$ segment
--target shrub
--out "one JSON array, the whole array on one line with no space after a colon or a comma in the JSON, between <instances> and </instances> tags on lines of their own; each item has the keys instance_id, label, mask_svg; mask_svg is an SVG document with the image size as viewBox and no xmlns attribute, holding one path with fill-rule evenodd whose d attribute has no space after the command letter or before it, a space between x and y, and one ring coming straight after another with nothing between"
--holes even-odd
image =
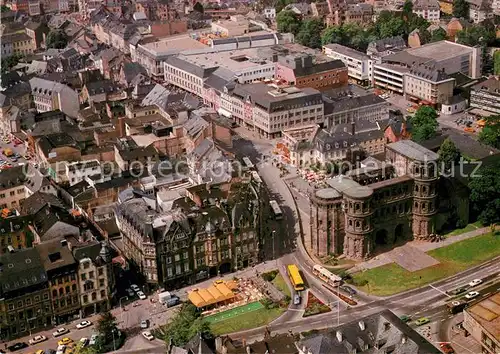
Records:
<instances>
[{"instance_id":1,"label":"shrub","mask_svg":"<svg viewBox=\"0 0 500 354\"><path fill-rule=\"evenodd\" d=\"M266 273L264 273L261 275L264 280L270 282L272 282L274 280L278 273L278 270L273 270Z\"/></svg>"}]
</instances>

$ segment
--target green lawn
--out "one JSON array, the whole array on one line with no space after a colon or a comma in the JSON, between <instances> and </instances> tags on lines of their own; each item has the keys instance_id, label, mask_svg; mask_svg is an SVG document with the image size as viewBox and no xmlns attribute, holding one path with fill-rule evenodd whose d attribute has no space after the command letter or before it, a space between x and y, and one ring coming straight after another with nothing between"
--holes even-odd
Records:
<instances>
[{"instance_id":1,"label":"green lawn","mask_svg":"<svg viewBox=\"0 0 500 354\"><path fill-rule=\"evenodd\" d=\"M206 317L205 320L211 323L215 323L239 316L245 313L252 312L263 308L264 306L259 301L255 301L246 305L237 307L217 314Z\"/></svg>"},{"instance_id":2,"label":"green lawn","mask_svg":"<svg viewBox=\"0 0 500 354\"><path fill-rule=\"evenodd\" d=\"M286 282L279 272L272 282L273 285L284 294L290 297L291 297L291 293L289 288Z\"/></svg>"},{"instance_id":3,"label":"green lawn","mask_svg":"<svg viewBox=\"0 0 500 354\"><path fill-rule=\"evenodd\" d=\"M225 320L214 323L210 323L210 327L214 335L220 335L239 331L263 326L280 316L286 309L282 308L267 309L263 308L257 310L245 313L238 316L229 318Z\"/></svg>"},{"instance_id":4,"label":"green lawn","mask_svg":"<svg viewBox=\"0 0 500 354\"><path fill-rule=\"evenodd\" d=\"M456 229L444 235L447 236L454 236L458 235L475 230L482 227L482 225L478 220L477 222L466 225L465 227L460 229Z\"/></svg>"},{"instance_id":5,"label":"green lawn","mask_svg":"<svg viewBox=\"0 0 500 354\"><path fill-rule=\"evenodd\" d=\"M428 252L428 254L441 262L440 264L414 272L410 272L394 263L368 270L364 272L357 273L353 275L355 284L365 281L369 281L367 285L360 287L365 291L371 294L381 296L389 296L409 289L416 288L429 283L445 278L478 264L500 255L500 235L485 234Z\"/></svg>"}]
</instances>

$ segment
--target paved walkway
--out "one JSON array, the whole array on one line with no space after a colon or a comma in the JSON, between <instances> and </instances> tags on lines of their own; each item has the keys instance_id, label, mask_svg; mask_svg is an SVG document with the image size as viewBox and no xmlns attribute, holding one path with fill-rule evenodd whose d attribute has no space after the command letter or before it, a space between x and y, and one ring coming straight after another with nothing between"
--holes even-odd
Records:
<instances>
[{"instance_id":1,"label":"paved walkway","mask_svg":"<svg viewBox=\"0 0 500 354\"><path fill-rule=\"evenodd\" d=\"M402 254L412 254L416 255L421 252L425 253L432 250L448 246L454 243L475 237L489 232L489 227L484 227L455 236L449 236L446 240L438 242L412 241L402 246L364 262L359 263L354 267L349 270L352 273L364 270L378 267L395 262L410 271L418 270L430 266L435 265L427 259L423 262L421 267L413 266L407 266L407 263L413 263L413 261L400 256Z\"/></svg>"}]
</instances>

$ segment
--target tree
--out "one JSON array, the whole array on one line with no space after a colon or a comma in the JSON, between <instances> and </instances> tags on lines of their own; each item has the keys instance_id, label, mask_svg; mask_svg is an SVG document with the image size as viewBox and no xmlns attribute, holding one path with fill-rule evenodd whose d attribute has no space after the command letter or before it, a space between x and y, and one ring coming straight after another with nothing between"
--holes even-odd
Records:
<instances>
[{"instance_id":1,"label":"tree","mask_svg":"<svg viewBox=\"0 0 500 354\"><path fill-rule=\"evenodd\" d=\"M461 153L456 147L454 143L448 138L441 144L439 151L438 150L439 160L440 166L446 171L450 170L452 167L460 161Z\"/></svg>"},{"instance_id":2,"label":"tree","mask_svg":"<svg viewBox=\"0 0 500 354\"><path fill-rule=\"evenodd\" d=\"M301 44L307 46L311 48L321 48L321 32L323 31L324 27L323 21L320 19L310 19L302 22L299 32L297 33L296 40Z\"/></svg>"},{"instance_id":3,"label":"tree","mask_svg":"<svg viewBox=\"0 0 500 354\"><path fill-rule=\"evenodd\" d=\"M168 343L172 342L175 346L184 346L194 335L201 334L206 339L210 339L212 336L208 323L202 319L199 312L193 304L184 304L179 312L167 325L162 328L165 335L164 340Z\"/></svg>"},{"instance_id":4,"label":"tree","mask_svg":"<svg viewBox=\"0 0 500 354\"><path fill-rule=\"evenodd\" d=\"M24 57L20 54L17 54L17 53L5 58L1 58L1 65L0 63L2 73L7 72L9 72L11 68L18 64L20 62L19 61Z\"/></svg>"},{"instance_id":5,"label":"tree","mask_svg":"<svg viewBox=\"0 0 500 354\"><path fill-rule=\"evenodd\" d=\"M193 11L195 11L203 14L204 13L204 9L203 5L199 2L196 2L194 6L193 7Z\"/></svg>"},{"instance_id":6,"label":"tree","mask_svg":"<svg viewBox=\"0 0 500 354\"><path fill-rule=\"evenodd\" d=\"M403 6L403 15L405 15L407 17L411 14L413 13L413 4L411 0L406 0Z\"/></svg>"},{"instance_id":7,"label":"tree","mask_svg":"<svg viewBox=\"0 0 500 354\"><path fill-rule=\"evenodd\" d=\"M486 122L484 127L479 134L479 141L487 145L491 146L495 148L500 149L500 115L496 115L485 118Z\"/></svg>"},{"instance_id":8,"label":"tree","mask_svg":"<svg viewBox=\"0 0 500 354\"><path fill-rule=\"evenodd\" d=\"M292 33L295 35L298 33L301 27L301 21L299 17L294 12L290 11L281 11L276 18L278 29L279 32L288 33Z\"/></svg>"},{"instance_id":9,"label":"tree","mask_svg":"<svg viewBox=\"0 0 500 354\"><path fill-rule=\"evenodd\" d=\"M97 330L100 335L103 339L106 344L113 340L113 332L118 335L119 331L117 328L116 317L111 313L111 312L107 311L100 316L97 326Z\"/></svg>"},{"instance_id":10,"label":"tree","mask_svg":"<svg viewBox=\"0 0 500 354\"><path fill-rule=\"evenodd\" d=\"M500 75L500 51L496 50L494 54L494 74L496 75Z\"/></svg>"},{"instance_id":11,"label":"tree","mask_svg":"<svg viewBox=\"0 0 500 354\"><path fill-rule=\"evenodd\" d=\"M65 48L68 42L68 38L64 31L60 30L54 30L49 32L46 38L46 47L48 48L52 48L61 49Z\"/></svg>"},{"instance_id":12,"label":"tree","mask_svg":"<svg viewBox=\"0 0 500 354\"><path fill-rule=\"evenodd\" d=\"M496 165L487 167L482 167L479 169L477 177L471 176L471 179L469 183L470 193L470 199L472 203L473 210L478 214L478 219L485 225L486 225L500 221L500 164L497 163Z\"/></svg>"},{"instance_id":13,"label":"tree","mask_svg":"<svg viewBox=\"0 0 500 354\"><path fill-rule=\"evenodd\" d=\"M379 37L384 38L393 37L407 34L405 21L401 18L392 16L389 21L381 23Z\"/></svg>"},{"instance_id":14,"label":"tree","mask_svg":"<svg viewBox=\"0 0 500 354\"><path fill-rule=\"evenodd\" d=\"M443 28L439 27L432 32L430 42L435 42L448 39L447 38L447 33Z\"/></svg>"},{"instance_id":15,"label":"tree","mask_svg":"<svg viewBox=\"0 0 500 354\"><path fill-rule=\"evenodd\" d=\"M457 18L469 19L469 5L467 1L465 0L454 0L453 3L453 16Z\"/></svg>"},{"instance_id":16,"label":"tree","mask_svg":"<svg viewBox=\"0 0 500 354\"><path fill-rule=\"evenodd\" d=\"M335 43L344 45L345 41L345 37L343 29L343 26L331 26L327 28L326 28L322 34L321 37L322 45L330 44L331 43Z\"/></svg>"},{"instance_id":17,"label":"tree","mask_svg":"<svg viewBox=\"0 0 500 354\"><path fill-rule=\"evenodd\" d=\"M438 126L437 118L437 114L435 110L431 107L427 106L421 106L416 112L414 116L410 118L410 122L412 126L412 140L419 142L427 140L435 136L436 130Z\"/></svg>"},{"instance_id":18,"label":"tree","mask_svg":"<svg viewBox=\"0 0 500 354\"><path fill-rule=\"evenodd\" d=\"M294 3L294 0L278 0L275 6L276 13L278 13L282 11L287 5Z\"/></svg>"}]
</instances>

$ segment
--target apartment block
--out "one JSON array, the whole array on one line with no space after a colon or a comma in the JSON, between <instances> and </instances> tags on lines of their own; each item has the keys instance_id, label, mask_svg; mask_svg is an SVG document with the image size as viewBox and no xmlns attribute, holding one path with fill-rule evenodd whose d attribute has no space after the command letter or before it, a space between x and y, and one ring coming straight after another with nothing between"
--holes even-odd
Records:
<instances>
[{"instance_id":1,"label":"apartment block","mask_svg":"<svg viewBox=\"0 0 500 354\"><path fill-rule=\"evenodd\" d=\"M58 82L34 77L29 82L31 86L31 91L35 107L38 112L46 112L55 110L59 110L72 118L76 118L80 107L79 97L77 92L68 86Z\"/></svg>"},{"instance_id":2,"label":"apartment block","mask_svg":"<svg viewBox=\"0 0 500 354\"><path fill-rule=\"evenodd\" d=\"M453 91L455 84L455 79L446 74L444 68L440 69L436 69L434 65L421 64L413 66L405 75L405 95L408 100L425 101L431 104L440 106L448 101L453 95Z\"/></svg>"},{"instance_id":3,"label":"apartment block","mask_svg":"<svg viewBox=\"0 0 500 354\"><path fill-rule=\"evenodd\" d=\"M232 93L232 115L234 120L243 126L255 131L261 135L268 138L272 138L280 136L282 130L294 127L323 123L324 119L324 114L323 110L324 106L321 94L317 89L307 88L300 89L296 87L279 87L273 84L257 83L253 84L237 85Z\"/></svg>"},{"instance_id":4,"label":"apartment block","mask_svg":"<svg viewBox=\"0 0 500 354\"><path fill-rule=\"evenodd\" d=\"M372 62L369 56L363 53L348 47L337 44L329 44L322 47L322 49L324 54L334 59L340 60L344 63L348 70L349 79L353 80L357 83L363 85L369 85L371 80L372 71Z\"/></svg>"},{"instance_id":5,"label":"apartment block","mask_svg":"<svg viewBox=\"0 0 500 354\"><path fill-rule=\"evenodd\" d=\"M494 77L482 82L475 85L471 88L470 99L470 107L477 108L495 114L500 114L500 80Z\"/></svg>"},{"instance_id":6,"label":"apartment block","mask_svg":"<svg viewBox=\"0 0 500 354\"><path fill-rule=\"evenodd\" d=\"M413 13L423 18L432 23L439 23L440 17L440 6L438 0L417 0L413 2Z\"/></svg>"}]
</instances>

